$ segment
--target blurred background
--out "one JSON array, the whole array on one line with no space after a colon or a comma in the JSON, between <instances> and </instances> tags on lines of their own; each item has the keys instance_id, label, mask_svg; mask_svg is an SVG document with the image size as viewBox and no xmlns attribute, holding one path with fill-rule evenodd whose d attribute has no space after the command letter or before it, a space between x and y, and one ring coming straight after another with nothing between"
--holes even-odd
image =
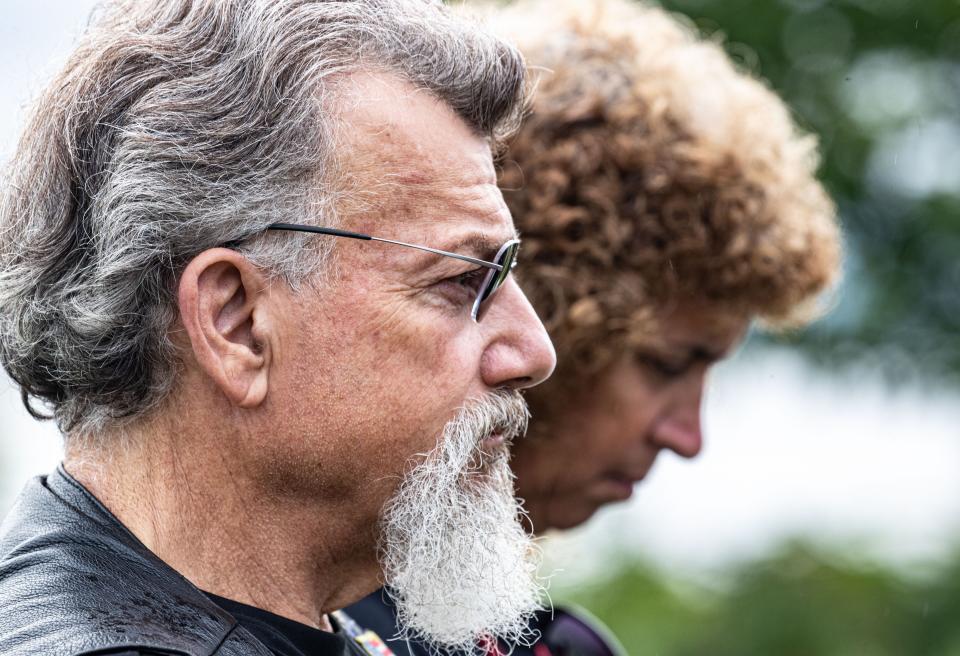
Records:
<instances>
[{"instance_id":1,"label":"blurred background","mask_svg":"<svg viewBox=\"0 0 960 656\"><path fill-rule=\"evenodd\" d=\"M554 599L582 604L612 627L633 655L960 655L960 438L960 0L671 0L662 2L723 43L740 66L766 78L793 108L801 125L820 136L824 158L823 178L840 207L847 243L846 279L833 314L803 333L777 340L754 334L735 359L717 368L705 406L706 449L694 463L665 456L631 501L602 512L582 529L548 538L543 544L557 575L551 580ZM5 0L0 43L5 78L0 90L0 157L10 155L30 100L63 61L94 4L93 0ZM30 420L10 383L0 377L0 516L29 477L54 467L61 446L55 427Z\"/></svg>"}]
</instances>

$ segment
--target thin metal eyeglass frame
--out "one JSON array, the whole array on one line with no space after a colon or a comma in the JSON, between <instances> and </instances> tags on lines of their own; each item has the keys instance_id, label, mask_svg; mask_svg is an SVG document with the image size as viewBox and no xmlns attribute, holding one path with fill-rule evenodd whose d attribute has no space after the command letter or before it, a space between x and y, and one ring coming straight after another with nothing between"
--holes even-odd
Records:
<instances>
[{"instance_id":1,"label":"thin metal eyeglass frame","mask_svg":"<svg viewBox=\"0 0 960 656\"><path fill-rule=\"evenodd\" d=\"M510 271L516 266L516 255L520 241L516 239L509 240L500 247L493 261L488 261L477 258L420 245L333 228L302 224L276 223L268 226L267 230L304 232L369 241L376 241L415 249L471 263L489 269L479 289L471 311L471 318L478 323L480 310L495 294L502 285ZM503 274L505 266L508 270L507 274Z\"/></svg>"}]
</instances>

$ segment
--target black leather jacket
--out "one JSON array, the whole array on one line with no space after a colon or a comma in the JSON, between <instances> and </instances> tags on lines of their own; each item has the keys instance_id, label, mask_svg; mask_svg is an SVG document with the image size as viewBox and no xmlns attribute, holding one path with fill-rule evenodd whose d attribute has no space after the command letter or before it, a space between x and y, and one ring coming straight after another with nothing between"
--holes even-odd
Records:
<instances>
[{"instance_id":1,"label":"black leather jacket","mask_svg":"<svg viewBox=\"0 0 960 656\"><path fill-rule=\"evenodd\" d=\"M72 656L82 654L149 654L199 656L271 656L269 650L198 589L155 556L102 505L61 467L49 476L32 479L0 527L0 655Z\"/></svg>"}]
</instances>

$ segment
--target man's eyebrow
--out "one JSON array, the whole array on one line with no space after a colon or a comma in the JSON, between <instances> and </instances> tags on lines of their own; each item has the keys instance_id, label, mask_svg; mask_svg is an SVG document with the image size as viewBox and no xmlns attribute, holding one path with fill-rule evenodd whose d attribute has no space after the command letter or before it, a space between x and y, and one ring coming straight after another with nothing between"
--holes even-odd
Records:
<instances>
[{"instance_id":1,"label":"man's eyebrow","mask_svg":"<svg viewBox=\"0 0 960 656\"><path fill-rule=\"evenodd\" d=\"M516 231L512 236L495 236L488 233L474 232L449 240L423 245L457 255L464 255L487 261L492 260L502 245L511 239L518 238ZM417 256L417 268L433 265L439 260L449 259L437 255L421 251Z\"/></svg>"},{"instance_id":2,"label":"man's eyebrow","mask_svg":"<svg viewBox=\"0 0 960 656\"><path fill-rule=\"evenodd\" d=\"M519 238L516 232L505 238L483 233L473 233L438 248L452 253L471 256L487 260L492 259L503 244L511 239Z\"/></svg>"}]
</instances>

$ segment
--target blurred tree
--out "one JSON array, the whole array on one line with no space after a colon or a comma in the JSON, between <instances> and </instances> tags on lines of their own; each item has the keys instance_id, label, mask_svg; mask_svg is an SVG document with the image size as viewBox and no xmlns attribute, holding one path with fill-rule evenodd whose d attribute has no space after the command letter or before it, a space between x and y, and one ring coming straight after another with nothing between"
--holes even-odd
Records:
<instances>
[{"instance_id":1,"label":"blurred tree","mask_svg":"<svg viewBox=\"0 0 960 656\"><path fill-rule=\"evenodd\" d=\"M560 587L554 599L584 607L610 627L631 654L673 654L679 641L689 634L689 626L700 624L707 619L706 609L714 599L709 591L674 581L650 565L634 559L624 559L606 571L605 576L565 587L563 578L558 579Z\"/></svg>"},{"instance_id":2,"label":"blurred tree","mask_svg":"<svg viewBox=\"0 0 960 656\"><path fill-rule=\"evenodd\" d=\"M676 653L683 656L710 653L716 656L767 656L774 653L783 656L819 656L920 654L909 642L909 627L917 620L911 597L903 582L890 572L839 566L837 555L828 557L802 545L788 545L780 554L742 569L732 591L715 613L700 629L700 635L681 644Z\"/></svg>"},{"instance_id":3,"label":"blurred tree","mask_svg":"<svg viewBox=\"0 0 960 656\"><path fill-rule=\"evenodd\" d=\"M744 68L765 77L792 107L802 126L820 136L823 158L822 176L840 206L848 247L846 279L834 313L811 329L788 338L825 362L840 363L876 354L891 377L902 378L918 374L960 378L960 2L950 0L662 0L664 8L686 15L708 36L722 37L729 54Z\"/></svg>"},{"instance_id":4,"label":"blurred tree","mask_svg":"<svg viewBox=\"0 0 960 656\"><path fill-rule=\"evenodd\" d=\"M574 584L554 592L555 600L585 605L618 635L631 655L688 656L896 656L960 656L960 627L955 620L960 610L960 553L935 576L919 580L906 578L893 569L857 563L849 553L843 554L797 542L785 544L771 556L739 566L721 590L710 590L680 581L637 560L626 559L602 581Z\"/></svg>"}]
</instances>

